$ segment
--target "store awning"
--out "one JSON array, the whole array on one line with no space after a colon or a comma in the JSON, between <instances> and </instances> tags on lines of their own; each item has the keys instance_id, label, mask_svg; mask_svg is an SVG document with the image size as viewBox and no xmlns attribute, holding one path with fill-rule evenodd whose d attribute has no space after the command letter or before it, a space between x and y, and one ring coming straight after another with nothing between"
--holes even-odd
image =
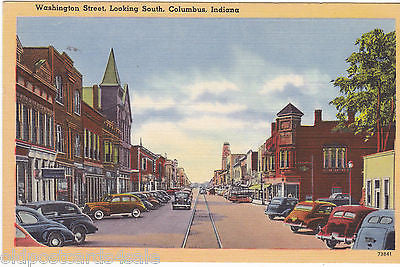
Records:
<instances>
[{"instance_id":1,"label":"store awning","mask_svg":"<svg viewBox=\"0 0 400 267\"><path fill-rule=\"evenodd\" d=\"M261 190L261 184L255 184L257 185L250 186L249 189L252 190ZM264 184L263 188L267 188L271 186L271 184L269 183L265 184Z\"/></svg>"},{"instance_id":2,"label":"store awning","mask_svg":"<svg viewBox=\"0 0 400 267\"><path fill-rule=\"evenodd\" d=\"M249 189L252 190L261 190L261 184L255 184L257 185L250 186Z\"/></svg>"}]
</instances>

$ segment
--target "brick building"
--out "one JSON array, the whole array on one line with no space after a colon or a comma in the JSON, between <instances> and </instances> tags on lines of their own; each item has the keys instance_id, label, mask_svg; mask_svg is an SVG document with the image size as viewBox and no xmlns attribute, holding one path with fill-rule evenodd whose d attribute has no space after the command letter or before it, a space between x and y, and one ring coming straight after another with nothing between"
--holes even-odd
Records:
<instances>
[{"instance_id":1,"label":"brick building","mask_svg":"<svg viewBox=\"0 0 400 267\"><path fill-rule=\"evenodd\" d=\"M24 47L24 60L29 68L33 68L37 62L42 61L48 63L49 77L49 83L55 86L56 91L54 107L55 117L55 148L57 152L57 156L55 166L49 166L47 162L42 161L42 167L53 167L65 169L65 179L57 179L58 198L78 203L84 202L84 193L85 187L83 177L83 152L81 110L82 82L82 76L77 69L73 66L73 62L69 56L64 52L60 54L53 46L48 47ZM48 181L44 181L44 187L52 187L52 185L47 185Z\"/></svg>"},{"instance_id":2,"label":"brick building","mask_svg":"<svg viewBox=\"0 0 400 267\"><path fill-rule=\"evenodd\" d=\"M17 36L16 85L16 198L18 204L34 201L49 200L55 200L57 197L57 180L54 178L43 178L43 169L54 168L56 159L56 153L54 145L54 104L56 96L56 88L53 80L51 67L46 57L35 57L31 55L31 50L23 47Z\"/></svg>"},{"instance_id":3,"label":"brick building","mask_svg":"<svg viewBox=\"0 0 400 267\"><path fill-rule=\"evenodd\" d=\"M157 155L152 152L140 144L141 145L136 145L132 146L131 153L131 157L132 169L136 171L132 174L134 183L134 191L143 191L152 190L155 188L156 176L156 165Z\"/></svg>"},{"instance_id":4,"label":"brick building","mask_svg":"<svg viewBox=\"0 0 400 267\"><path fill-rule=\"evenodd\" d=\"M107 192L106 187L106 182L103 173L104 172L103 165L104 150L103 147L103 134L104 118L100 112L99 89L97 85L92 87L83 87L82 118L83 140L83 159L85 191L85 201L88 202L98 201Z\"/></svg>"},{"instance_id":5,"label":"brick building","mask_svg":"<svg viewBox=\"0 0 400 267\"><path fill-rule=\"evenodd\" d=\"M301 125L302 112L290 103L277 114L276 122L271 123L271 137L265 141L265 151L262 157L264 168L262 175L268 188L268 196L286 196L291 195L302 200L326 197L335 192L349 192L350 187L352 197L357 200L361 199L362 186L363 156L376 152L376 143L375 139L365 142L363 136L355 135L349 131L336 129L338 121L322 121L322 110L315 110L314 125L308 126ZM348 166L350 160L353 164L351 171ZM353 120L354 116L350 115L348 120Z\"/></svg>"}]
</instances>

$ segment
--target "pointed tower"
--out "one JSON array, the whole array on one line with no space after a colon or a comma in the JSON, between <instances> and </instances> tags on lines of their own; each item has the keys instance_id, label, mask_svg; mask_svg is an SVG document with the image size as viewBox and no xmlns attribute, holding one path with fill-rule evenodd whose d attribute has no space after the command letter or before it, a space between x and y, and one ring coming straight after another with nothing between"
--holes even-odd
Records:
<instances>
[{"instance_id":1,"label":"pointed tower","mask_svg":"<svg viewBox=\"0 0 400 267\"><path fill-rule=\"evenodd\" d=\"M102 81L100 84L100 85L105 86L118 86L121 84L117 68L116 64L115 59L113 48L112 47L109 56L108 61L105 72L104 73Z\"/></svg>"},{"instance_id":2,"label":"pointed tower","mask_svg":"<svg viewBox=\"0 0 400 267\"><path fill-rule=\"evenodd\" d=\"M281 111L277 113L277 119L276 119L279 135L280 141L280 145L295 145L295 131L297 127L301 125L301 118L304 114L297 108L293 104L289 103L288 105L284 107Z\"/></svg>"},{"instance_id":3,"label":"pointed tower","mask_svg":"<svg viewBox=\"0 0 400 267\"><path fill-rule=\"evenodd\" d=\"M122 85L119 75L113 49L111 49L108 60L100 86L101 102L101 111L107 120L113 121L120 131L119 144L114 147L118 147L118 173L117 182L120 192L128 192L132 187L130 176L130 169L129 165L130 161L131 131L132 120L129 93L129 88L127 84Z\"/></svg>"}]
</instances>

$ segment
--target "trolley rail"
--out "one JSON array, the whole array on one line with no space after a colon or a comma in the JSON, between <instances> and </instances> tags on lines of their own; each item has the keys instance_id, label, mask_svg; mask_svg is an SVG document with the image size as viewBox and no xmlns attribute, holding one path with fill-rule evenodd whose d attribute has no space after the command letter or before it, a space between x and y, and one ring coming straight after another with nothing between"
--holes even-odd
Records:
<instances>
[{"instance_id":1,"label":"trolley rail","mask_svg":"<svg viewBox=\"0 0 400 267\"><path fill-rule=\"evenodd\" d=\"M187 241L190 234L190 231L195 217L197 204L200 194L199 192L197 195L193 209L193 211L190 219L188 225L183 242L181 247L184 248L186 247ZM214 232L218 245L219 248L223 248L222 243L220 238L214 221L213 216L209 208L207 200L205 195L203 195L208 214Z\"/></svg>"}]
</instances>

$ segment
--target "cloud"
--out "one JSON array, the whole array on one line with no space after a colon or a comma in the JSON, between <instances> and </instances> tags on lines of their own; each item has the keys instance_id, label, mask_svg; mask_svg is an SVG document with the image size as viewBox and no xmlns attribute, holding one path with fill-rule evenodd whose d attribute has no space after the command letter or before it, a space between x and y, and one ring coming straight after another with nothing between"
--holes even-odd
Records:
<instances>
[{"instance_id":1,"label":"cloud","mask_svg":"<svg viewBox=\"0 0 400 267\"><path fill-rule=\"evenodd\" d=\"M246 105L242 104L230 103L225 104L217 103L193 103L190 107L193 111L198 112L210 113L225 114L233 113L245 110L247 108Z\"/></svg>"},{"instance_id":2,"label":"cloud","mask_svg":"<svg viewBox=\"0 0 400 267\"><path fill-rule=\"evenodd\" d=\"M263 88L260 92L260 94L267 94L267 93L276 91L281 92L284 90L287 85L292 85L296 87L299 87L304 85L305 84L305 80L303 76L302 75L292 74L288 74L286 75L281 75L271 80L265 82L263 86Z\"/></svg>"},{"instance_id":3,"label":"cloud","mask_svg":"<svg viewBox=\"0 0 400 267\"><path fill-rule=\"evenodd\" d=\"M156 98L149 96L136 95L133 97L133 101L132 106L134 111L133 112L137 114L141 114L147 111L168 109L173 107L177 104L175 100L171 98Z\"/></svg>"},{"instance_id":4,"label":"cloud","mask_svg":"<svg viewBox=\"0 0 400 267\"><path fill-rule=\"evenodd\" d=\"M189 92L191 97L191 99L195 99L200 95L204 94L205 93L209 93L217 95L227 92L236 91L240 91L240 90L237 85L227 80L221 80L219 81L215 80L213 81L202 81L191 84L188 85L183 88L184 90Z\"/></svg>"}]
</instances>

